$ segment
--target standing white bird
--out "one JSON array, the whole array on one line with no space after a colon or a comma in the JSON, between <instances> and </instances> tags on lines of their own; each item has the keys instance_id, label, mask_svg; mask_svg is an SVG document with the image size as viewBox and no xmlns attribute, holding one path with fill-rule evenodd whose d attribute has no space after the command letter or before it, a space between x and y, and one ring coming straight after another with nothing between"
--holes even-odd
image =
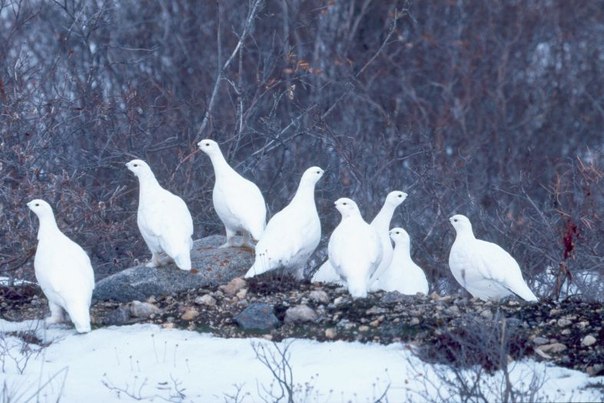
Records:
<instances>
[{"instance_id":1,"label":"standing white bird","mask_svg":"<svg viewBox=\"0 0 604 403\"><path fill-rule=\"evenodd\" d=\"M340 198L334 204L342 216L341 223L334 229L328 244L328 252L329 260L337 273L345 281L350 294L355 298L366 298L369 285L370 277L377 268L382 258L382 248L377 231L367 223L363 219L357 205L353 200L346 198Z\"/></svg>"},{"instance_id":2,"label":"standing white bird","mask_svg":"<svg viewBox=\"0 0 604 403\"><path fill-rule=\"evenodd\" d=\"M498 300L514 293L526 301L537 301L537 298L524 281L519 265L511 255L496 244L475 238L470 220L462 215L454 215L449 219L456 231L456 237L451 249L449 257L449 266L454 277L472 296L485 300Z\"/></svg>"},{"instance_id":3,"label":"standing white bird","mask_svg":"<svg viewBox=\"0 0 604 403\"><path fill-rule=\"evenodd\" d=\"M387 196L381 209L370 224L379 234L382 247L382 259L378 268L370 280L370 291L377 285L377 280L382 273L390 266L393 248L389 236L389 229L391 220L395 210L408 196L405 192L399 191L392 191ZM342 280L328 260L321 265L321 266L313 276L311 282L321 282L342 284Z\"/></svg>"},{"instance_id":4,"label":"standing white bird","mask_svg":"<svg viewBox=\"0 0 604 403\"><path fill-rule=\"evenodd\" d=\"M95 286L94 274L89 257L83 249L59 230L51 206L43 200L35 199L26 204L39 218L38 244L34 260L35 276L48 301L51 316L46 319L47 325L64 321L64 312L66 311L79 334L91 331L89 309L90 309L92 293Z\"/></svg>"},{"instance_id":5,"label":"standing white bird","mask_svg":"<svg viewBox=\"0 0 604 403\"><path fill-rule=\"evenodd\" d=\"M393 254L393 249L389 234L390 225L395 209L406 199L408 195L401 191L392 191L387 196L382 208L370 224L378 233L382 247L382 258L378 267L370 279L370 283L375 283L384 273L389 267L391 263ZM372 289L372 284L370 284L370 289Z\"/></svg>"},{"instance_id":6,"label":"standing white bird","mask_svg":"<svg viewBox=\"0 0 604 403\"><path fill-rule=\"evenodd\" d=\"M161 187L147 163L141 160L135 159L126 164L127 168L137 176L139 181L139 202L137 216L137 223L144 240L152 254L152 258L146 267L156 267L166 264L171 258L180 269L187 271L191 270L190 252L193 245L192 237L193 233L193 223L191 215L184 201L179 197ZM161 255L163 251L170 259L162 259Z\"/></svg>"},{"instance_id":7,"label":"standing white bird","mask_svg":"<svg viewBox=\"0 0 604 403\"><path fill-rule=\"evenodd\" d=\"M396 291L406 295L414 295L418 293L428 294L429 286L425 274L421 268L412 260L410 252L411 243L409 235L403 228L395 227L389 233L391 238L395 244L390 266L379 278L375 288L387 291Z\"/></svg>"},{"instance_id":8,"label":"standing white bird","mask_svg":"<svg viewBox=\"0 0 604 403\"><path fill-rule=\"evenodd\" d=\"M214 209L225 226L226 234L226 243L220 247L236 246L233 239L237 232L241 232L243 237L242 245L254 248L251 239L259 240L266 226L266 205L260 189L252 182L246 179L234 170L225 159L218 144L214 140L204 139L198 143L198 148L209 156L213 166L215 175L215 184L213 190L213 201Z\"/></svg>"},{"instance_id":9,"label":"standing white bird","mask_svg":"<svg viewBox=\"0 0 604 403\"><path fill-rule=\"evenodd\" d=\"M325 172L321 168L314 166L306 170L302 176L296 192L290 203L270 219L262 236L256 246L256 253L255 262L245 275L246 279L268 271L283 268L292 271L296 278L302 279L304 267L309 257L315 250L319 243L321 235L321 226L315 203L315 185Z\"/></svg>"}]
</instances>

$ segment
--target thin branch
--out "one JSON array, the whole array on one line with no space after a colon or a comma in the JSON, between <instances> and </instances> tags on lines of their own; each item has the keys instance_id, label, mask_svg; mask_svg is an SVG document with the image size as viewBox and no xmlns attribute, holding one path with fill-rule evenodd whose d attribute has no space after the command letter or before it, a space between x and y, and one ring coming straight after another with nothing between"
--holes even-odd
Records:
<instances>
[{"instance_id":1,"label":"thin branch","mask_svg":"<svg viewBox=\"0 0 604 403\"><path fill-rule=\"evenodd\" d=\"M197 134L199 138L205 130L214 107L220 84L226 70L242 47L245 40L251 30L253 23L262 0L254 0L244 26L243 32L241 34L238 42L231 54L224 64L219 70L216 79L208 105L202 122ZM220 38L220 25L218 28L218 48L221 49Z\"/></svg>"}]
</instances>

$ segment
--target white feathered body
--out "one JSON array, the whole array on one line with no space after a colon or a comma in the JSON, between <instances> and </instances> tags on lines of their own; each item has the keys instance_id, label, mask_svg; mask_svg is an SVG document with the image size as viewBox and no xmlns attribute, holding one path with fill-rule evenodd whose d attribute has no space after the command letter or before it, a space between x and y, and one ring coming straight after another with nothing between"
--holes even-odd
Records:
<instances>
[{"instance_id":1,"label":"white feathered body","mask_svg":"<svg viewBox=\"0 0 604 403\"><path fill-rule=\"evenodd\" d=\"M241 232L244 237L244 244L249 242L248 235L256 241L260 239L266 226L266 206L264 198L258 186L235 171L227 162L219 146L214 140L204 139L198 143L199 148L210 157L215 175L215 182L212 195L214 208L225 227L227 234L227 243L223 246L233 246L232 239L237 232Z\"/></svg>"},{"instance_id":2,"label":"white feathered body","mask_svg":"<svg viewBox=\"0 0 604 403\"><path fill-rule=\"evenodd\" d=\"M34 261L35 276L50 304L54 304L67 312L77 331L81 333L91 331L89 312L93 290L95 286L94 273L89 257L83 249L59 230L56 224L53 213L48 205L50 215L41 216L37 213L40 220L40 228L38 232L38 243ZM51 308L51 314L55 314Z\"/></svg>"},{"instance_id":3,"label":"white feathered body","mask_svg":"<svg viewBox=\"0 0 604 403\"><path fill-rule=\"evenodd\" d=\"M429 285L424 272L412 259L410 253L410 240L408 234L401 228L394 228L390 232L392 238L395 242L395 245L390 266L377 281L376 288L387 291L396 291L406 295L414 295L418 293L428 294L429 289Z\"/></svg>"},{"instance_id":4,"label":"white feathered body","mask_svg":"<svg viewBox=\"0 0 604 403\"><path fill-rule=\"evenodd\" d=\"M246 279L269 271L281 268L291 271L299 279L303 278L303 270L307 261L319 244L321 236L321 225L314 198L314 191L316 182L321 176L323 172L319 167L311 167L303 175L297 191L291 202L283 209L272 217L269 221L262 236L258 242L255 249L256 253L255 262L245 275Z\"/></svg>"},{"instance_id":5,"label":"white feathered body","mask_svg":"<svg viewBox=\"0 0 604 403\"><path fill-rule=\"evenodd\" d=\"M387 196L383 206L370 224L377 232L379 236L382 249L382 257L379 266L371 277L369 289L371 290L376 289L378 277L390 266L393 250L389 236L389 228L391 220L395 210L407 197L406 193L399 191L392 191ZM315 282L323 282L328 283L345 284L341 278L336 272L331 263L327 259L315 273L310 281Z\"/></svg>"},{"instance_id":6,"label":"white feathered body","mask_svg":"<svg viewBox=\"0 0 604 403\"><path fill-rule=\"evenodd\" d=\"M338 275L330 262L328 258L319 268L313 275L311 282L336 283L334 284L345 285L345 281Z\"/></svg>"},{"instance_id":7,"label":"white feathered body","mask_svg":"<svg viewBox=\"0 0 604 403\"><path fill-rule=\"evenodd\" d=\"M184 270L191 270L190 251L192 247L193 223L191 215L184 201L179 197L158 186L154 189L141 190L137 218L138 227L149 249L154 253L163 252L173 259L178 267Z\"/></svg>"},{"instance_id":8,"label":"white feathered body","mask_svg":"<svg viewBox=\"0 0 604 403\"><path fill-rule=\"evenodd\" d=\"M498 300L512 294L515 294L527 301L537 301L537 298L527 285L523 278L520 267L514 258L497 244L481 240L475 238L471 229L457 230L457 234L449 255L449 266L454 277L472 296L485 300Z\"/></svg>"},{"instance_id":9,"label":"white feathered body","mask_svg":"<svg viewBox=\"0 0 604 403\"><path fill-rule=\"evenodd\" d=\"M329 240L328 247L329 260L338 275L345 281L350 294L355 298L363 298L367 296L370 278L377 268L382 257L382 249L378 234L369 224L364 221L359 213L348 217L343 217L341 222L334 230Z\"/></svg>"},{"instance_id":10,"label":"white feathered body","mask_svg":"<svg viewBox=\"0 0 604 403\"><path fill-rule=\"evenodd\" d=\"M216 172L216 181L213 190L213 204L216 212L226 228L233 233L245 231L250 234L254 240L259 240L266 226L266 207L264 199L260 190L254 183L244 178L232 170L220 173Z\"/></svg>"}]
</instances>

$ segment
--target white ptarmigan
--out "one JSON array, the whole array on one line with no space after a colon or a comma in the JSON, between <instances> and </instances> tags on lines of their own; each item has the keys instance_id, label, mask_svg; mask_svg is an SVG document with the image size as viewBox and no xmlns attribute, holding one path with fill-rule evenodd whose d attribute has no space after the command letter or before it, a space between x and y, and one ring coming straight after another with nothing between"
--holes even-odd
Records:
<instances>
[{"instance_id":1,"label":"white ptarmigan","mask_svg":"<svg viewBox=\"0 0 604 403\"><path fill-rule=\"evenodd\" d=\"M200 150L209 156L213 166L215 175L215 183L212 194L214 209L225 226L226 234L226 243L220 247L239 246L234 244L234 237L237 232L241 232L243 237L242 245L254 248L252 240L259 241L266 225L266 208L265 201L260 190L257 185L237 173L228 163L225 159L218 144L214 140L204 139L197 144Z\"/></svg>"},{"instance_id":2,"label":"white ptarmigan","mask_svg":"<svg viewBox=\"0 0 604 403\"><path fill-rule=\"evenodd\" d=\"M391 220L395 210L407 197L407 193L400 191L393 191L388 194L382 207L370 224L378 233L382 246L382 259L378 268L370 280L370 290L377 289L377 280L382 273L389 267L393 250L389 235L389 229ZM321 282L343 284L342 280L328 260L321 265L321 266L313 276L311 282Z\"/></svg>"},{"instance_id":3,"label":"white ptarmigan","mask_svg":"<svg viewBox=\"0 0 604 403\"><path fill-rule=\"evenodd\" d=\"M39 218L38 243L34 260L35 276L48 301L51 316L46 319L47 325L64 321L64 311L68 314L78 333L85 333L91 330L89 309L93 290L95 286L94 273L89 257L83 249L59 230L51 206L43 200L35 199L26 204Z\"/></svg>"},{"instance_id":4,"label":"white ptarmigan","mask_svg":"<svg viewBox=\"0 0 604 403\"><path fill-rule=\"evenodd\" d=\"M415 295L418 293L428 294L429 286L424 272L412 259L410 253L410 247L411 247L409 234L402 228L397 227L390 230L390 238L395 244L391 261L390 266L379 278L378 288L385 291L396 291L406 295Z\"/></svg>"},{"instance_id":5,"label":"white ptarmigan","mask_svg":"<svg viewBox=\"0 0 604 403\"><path fill-rule=\"evenodd\" d=\"M179 197L161 187L148 164L142 160L136 159L126 163L127 168L137 176L139 181L139 200L137 216L137 223L144 240L152 254L152 258L146 267L156 267L166 264L171 258L180 270L191 271L191 265L190 252L192 247L193 223L191 215L184 201ZM167 255L169 259L162 258L162 252Z\"/></svg>"},{"instance_id":6,"label":"white ptarmigan","mask_svg":"<svg viewBox=\"0 0 604 403\"><path fill-rule=\"evenodd\" d=\"M374 228L364 221L356 203L352 200L347 198L340 198L335 202L335 206L342 215L342 219L331 235L328 245L328 258L336 272L346 283L349 292L353 298L365 298L367 294L371 274L377 269L382 257L382 249L378 233Z\"/></svg>"},{"instance_id":7,"label":"white ptarmigan","mask_svg":"<svg viewBox=\"0 0 604 403\"><path fill-rule=\"evenodd\" d=\"M449 219L456 231L456 237L451 249L449 257L449 265L453 275L460 285L464 287L472 296L485 300L498 300L514 293L526 301L539 301L524 281L519 265L511 255L496 244L475 238L470 220L462 215L454 215Z\"/></svg>"},{"instance_id":8,"label":"white ptarmigan","mask_svg":"<svg viewBox=\"0 0 604 403\"><path fill-rule=\"evenodd\" d=\"M306 170L302 176L296 192L290 203L270 219L262 236L258 242L255 249L256 253L255 262L245 275L246 279L268 271L283 268L292 272L296 278L302 279L304 267L309 257L315 250L319 243L321 235L321 226L315 203L315 185L325 172L319 167L314 166Z\"/></svg>"},{"instance_id":9,"label":"white ptarmigan","mask_svg":"<svg viewBox=\"0 0 604 403\"><path fill-rule=\"evenodd\" d=\"M376 230L380 238L380 242L382 246L382 258L378 267L370 279L370 290L374 288L374 284L379 283L379 279L389 267L393 256L393 249L389 234L390 225L395 209L404 202L408 195L401 191L392 191L387 196L383 206L370 225Z\"/></svg>"}]
</instances>

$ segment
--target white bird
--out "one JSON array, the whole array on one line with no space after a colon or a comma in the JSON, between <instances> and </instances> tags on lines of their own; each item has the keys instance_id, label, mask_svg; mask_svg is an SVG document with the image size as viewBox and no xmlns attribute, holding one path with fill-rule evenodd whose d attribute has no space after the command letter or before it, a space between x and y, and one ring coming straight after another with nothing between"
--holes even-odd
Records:
<instances>
[{"instance_id":1,"label":"white bird","mask_svg":"<svg viewBox=\"0 0 604 403\"><path fill-rule=\"evenodd\" d=\"M387 196L381 209L370 224L378 233L382 247L382 259L378 268L370 280L370 290L376 289L378 277L390 266L393 250L389 235L390 223L395 210L408 196L405 192L399 191L392 191ZM343 284L342 280L328 260L316 271L311 280L313 282L321 282Z\"/></svg>"},{"instance_id":2,"label":"white bird","mask_svg":"<svg viewBox=\"0 0 604 403\"><path fill-rule=\"evenodd\" d=\"M64 311L68 314L76 329L80 334L91 331L89 308L90 309L92 293L95 286L94 273L89 257L83 249L59 230L51 206L43 200L35 199L26 204L39 218L38 243L34 260L35 276L48 301L51 316L46 319L47 325L64 321Z\"/></svg>"},{"instance_id":3,"label":"white bird","mask_svg":"<svg viewBox=\"0 0 604 403\"><path fill-rule=\"evenodd\" d=\"M410 253L410 238L408 233L402 228L396 227L389 232L390 237L395 244L390 266L379 278L377 282L376 288L386 291L396 291L406 295L414 295L418 293L428 294L429 286L424 272L412 259Z\"/></svg>"},{"instance_id":4,"label":"white bird","mask_svg":"<svg viewBox=\"0 0 604 403\"><path fill-rule=\"evenodd\" d=\"M306 170L302 176L297 190L291 202L283 209L270 219L262 236L255 247L256 253L255 262L245 275L246 279L268 271L283 268L292 271L296 278L302 279L305 264L318 245L321 237L321 226L315 203L315 185L325 172L321 168L314 166Z\"/></svg>"},{"instance_id":5,"label":"white bird","mask_svg":"<svg viewBox=\"0 0 604 403\"><path fill-rule=\"evenodd\" d=\"M340 198L334 204L342 216L341 222L334 230L329 240L328 247L329 260L337 273L345 281L350 294L355 298L366 298L369 285L370 277L377 268L382 258L382 248L377 231L367 223L363 219L357 205L353 200L346 198Z\"/></svg>"},{"instance_id":6,"label":"white bird","mask_svg":"<svg viewBox=\"0 0 604 403\"><path fill-rule=\"evenodd\" d=\"M214 209L225 226L226 234L226 243L220 247L236 246L233 239L237 232L241 232L243 237L242 245L254 248L251 239L259 240L266 226L266 205L260 189L256 185L239 174L231 167L225 159L218 144L214 140L204 139L198 143L198 148L209 156L213 166L215 175L215 184L213 190L213 201Z\"/></svg>"},{"instance_id":7,"label":"white bird","mask_svg":"<svg viewBox=\"0 0 604 403\"><path fill-rule=\"evenodd\" d=\"M190 252L193 245L192 237L193 233L193 223L191 215L184 201L179 197L161 187L147 163L141 160L135 159L126 164L127 168L139 178L139 202L137 216L137 223L144 240L152 254L152 258L146 267L156 267L167 263L171 258L180 269L187 271L191 270ZM167 255L170 259L162 259L161 252Z\"/></svg>"},{"instance_id":8,"label":"white bird","mask_svg":"<svg viewBox=\"0 0 604 403\"><path fill-rule=\"evenodd\" d=\"M382 258L378 267L370 279L370 283L375 283L384 273L390 266L393 254L393 249L389 234L390 225L395 209L406 199L408 195L401 191L392 191L387 196L382 208L370 224L377 232L380 238L380 242L382 246ZM372 284L370 284L370 289L372 289Z\"/></svg>"},{"instance_id":9,"label":"white bird","mask_svg":"<svg viewBox=\"0 0 604 403\"><path fill-rule=\"evenodd\" d=\"M537 298L524 281L519 265L511 255L496 244L475 238L470 220L462 215L454 215L449 219L456 231L456 237L451 249L449 257L449 266L454 277L472 296L485 300L498 300L512 294L515 294L527 301L537 301Z\"/></svg>"}]
</instances>

